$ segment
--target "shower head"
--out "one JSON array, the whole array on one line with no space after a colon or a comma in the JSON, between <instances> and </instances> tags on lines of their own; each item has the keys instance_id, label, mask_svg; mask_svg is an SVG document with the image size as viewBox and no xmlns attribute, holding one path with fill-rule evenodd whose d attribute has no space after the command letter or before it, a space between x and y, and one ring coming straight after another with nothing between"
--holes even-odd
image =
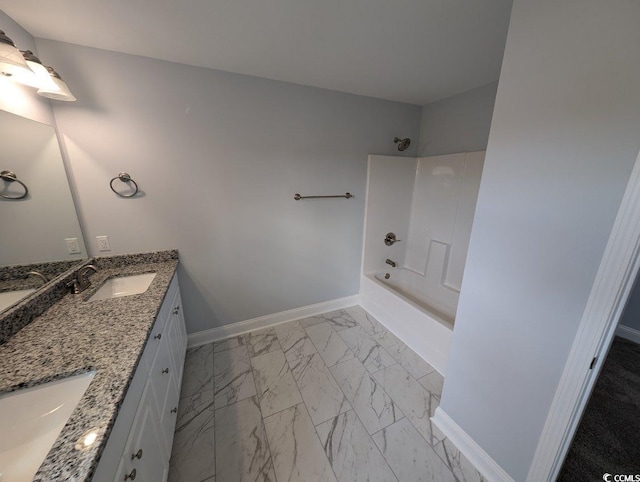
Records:
<instances>
[{"instance_id":1,"label":"shower head","mask_svg":"<svg viewBox=\"0 0 640 482\"><path fill-rule=\"evenodd\" d=\"M399 145L397 147L399 151L404 151L410 146L411 140L410 138L406 138L402 139L398 137L394 137L394 142Z\"/></svg>"}]
</instances>

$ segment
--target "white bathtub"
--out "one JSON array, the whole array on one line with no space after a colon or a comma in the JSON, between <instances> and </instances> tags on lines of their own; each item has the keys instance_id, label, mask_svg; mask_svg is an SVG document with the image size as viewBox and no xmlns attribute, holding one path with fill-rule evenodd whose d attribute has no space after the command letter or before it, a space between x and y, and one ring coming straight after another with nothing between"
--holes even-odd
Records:
<instances>
[{"instance_id":1,"label":"white bathtub","mask_svg":"<svg viewBox=\"0 0 640 482\"><path fill-rule=\"evenodd\" d=\"M404 298L417 305L425 311L436 316L444 324L453 326L459 296L459 292L445 286L438 279L431 288L428 284L428 278L406 268L397 268L381 273L375 274L375 278ZM443 296L444 293L449 296ZM386 278L387 274L390 278Z\"/></svg>"},{"instance_id":2,"label":"white bathtub","mask_svg":"<svg viewBox=\"0 0 640 482\"><path fill-rule=\"evenodd\" d=\"M450 348L453 329L453 317L439 310L428 303L424 296L412 289L411 279L412 271L403 269L390 270L391 278L387 280L384 277L385 273L370 274L361 276L361 305L399 338L442 374L446 376L446 367Z\"/></svg>"}]
</instances>

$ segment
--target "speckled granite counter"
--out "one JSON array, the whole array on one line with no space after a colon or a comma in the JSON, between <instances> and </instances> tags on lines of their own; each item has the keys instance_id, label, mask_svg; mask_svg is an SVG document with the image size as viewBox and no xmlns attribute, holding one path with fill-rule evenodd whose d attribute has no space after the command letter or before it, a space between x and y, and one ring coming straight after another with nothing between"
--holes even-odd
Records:
<instances>
[{"instance_id":1,"label":"speckled granite counter","mask_svg":"<svg viewBox=\"0 0 640 482\"><path fill-rule=\"evenodd\" d=\"M141 356L170 283L178 265L177 250L147 254L98 258L91 260L100 270L92 276L92 287L77 296L69 293L0 346L0 394L85 372L95 370L95 377L34 478L35 481L82 481L91 479ZM114 276L140 274L147 272L158 273L147 290L142 294L90 302L86 301L106 279ZM79 451L74 448L75 443L87 430L99 428L98 440L89 448Z\"/></svg>"}]
</instances>

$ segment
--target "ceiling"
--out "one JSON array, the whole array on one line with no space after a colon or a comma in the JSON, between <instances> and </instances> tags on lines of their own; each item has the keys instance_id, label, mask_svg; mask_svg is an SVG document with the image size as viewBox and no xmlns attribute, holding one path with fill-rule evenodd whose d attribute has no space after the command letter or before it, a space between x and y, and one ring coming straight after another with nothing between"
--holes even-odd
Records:
<instances>
[{"instance_id":1,"label":"ceiling","mask_svg":"<svg viewBox=\"0 0 640 482\"><path fill-rule=\"evenodd\" d=\"M0 8L37 38L49 39L198 66L421 105L495 81L499 75L512 0L81 0L0 0Z\"/></svg>"}]
</instances>

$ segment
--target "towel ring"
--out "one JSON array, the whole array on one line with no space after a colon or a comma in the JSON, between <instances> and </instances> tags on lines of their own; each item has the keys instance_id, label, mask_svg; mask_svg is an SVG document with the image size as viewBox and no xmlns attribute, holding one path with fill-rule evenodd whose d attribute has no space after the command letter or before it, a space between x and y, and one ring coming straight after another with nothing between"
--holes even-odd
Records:
<instances>
[{"instance_id":1,"label":"towel ring","mask_svg":"<svg viewBox=\"0 0 640 482\"><path fill-rule=\"evenodd\" d=\"M138 192L138 187L137 183L133 180L129 174L125 172L121 172L110 181L110 186L111 190L119 196L123 197L128 198L135 196ZM113 182L118 179L122 182L128 183L130 182L134 184L135 190L132 194L123 194L116 191L113 185Z\"/></svg>"},{"instance_id":2,"label":"towel ring","mask_svg":"<svg viewBox=\"0 0 640 482\"><path fill-rule=\"evenodd\" d=\"M17 200L25 198L29 192L26 184L18 179L15 173L7 170L3 170L5 171L0 172L0 179L9 183L18 182L24 189L24 193L19 196L10 196L0 193L0 197L7 199L13 200Z\"/></svg>"}]
</instances>

